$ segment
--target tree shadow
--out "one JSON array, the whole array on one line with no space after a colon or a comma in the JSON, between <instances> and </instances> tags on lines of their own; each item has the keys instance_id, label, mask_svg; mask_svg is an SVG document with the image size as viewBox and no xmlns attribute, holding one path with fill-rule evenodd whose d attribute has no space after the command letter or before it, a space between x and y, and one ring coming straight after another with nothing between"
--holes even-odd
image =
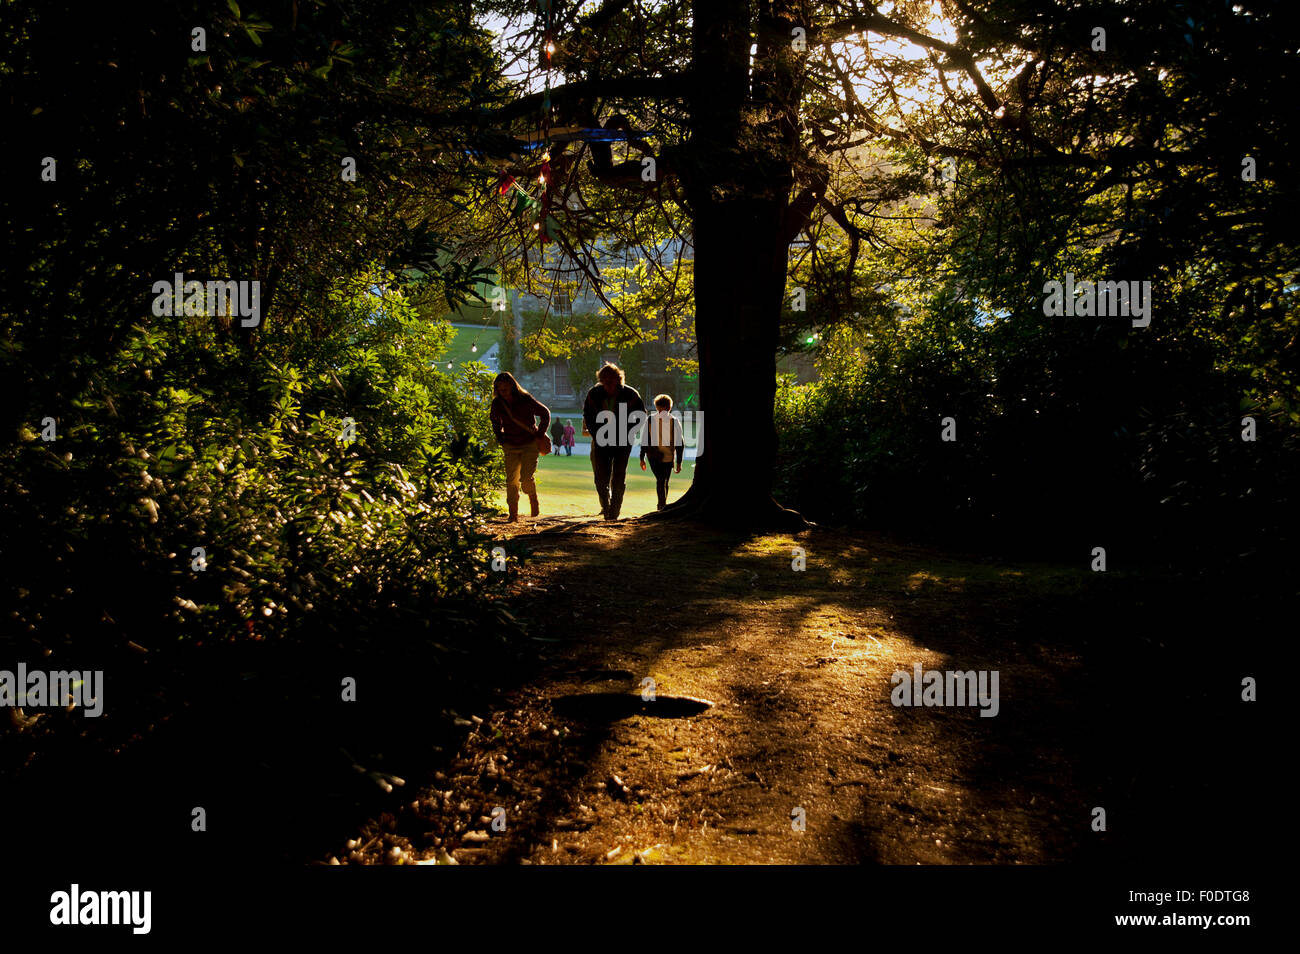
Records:
<instances>
[{"instance_id":1,"label":"tree shadow","mask_svg":"<svg viewBox=\"0 0 1300 954\"><path fill-rule=\"evenodd\" d=\"M1233 615L1221 600L1208 618L1206 601L1188 602L1203 581L1154 572L1093 574L1085 567L1014 563L903 545L878 535L813 531L797 538L810 554L806 573L791 573L789 555L753 547L763 535L656 524L600 540L579 538L546 571L548 591L519 612L548 633L564 633L561 617L585 627L581 636L563 645L569 661L647 673L666 654L695 646L703 666L727 653L716 633L741 630L758 602L769 629L798 633L816 614L835 609L882 620L925 669L996 670L1001 674L999 714L985 719L973 708L875 706L885 724L856 727L851 703L844 719L811 709L778 687L729 686L753 729L748 746L728 754L737 771L763 773L775 750L808 744L791 729L804 720L829 732L848 727L850 740L841 752L876 774L847 781L862 792L853 814L828 821L836 859L852 863L1053 863L1227 857L1241 845L1229 835L1207 836L1195 823L1207 800L1235 811L1251 803L1234 792L1230 775L1196 769L1198 747L1233 745L1255 717L1230 684L1255 663L1255 641L1240 640L1212 661L1201 655L1206 641L1189 637L1194 621ZM609 739L611 720L554 710L576 720L566 775L576 782L591 771ZM567 791L543 799L525 833L537 833L572 811L574 798ZM622 601L603 596L617 580L637 581L640 602L630 618ZM875 670L871 689L888 698L890 672L911 670L914 658L898 658ZM1192 728L1190 736L1168 731L1156 746L1143 727L1175 724ZM1172 624L1186 631L1178 646L1160 645L1151 638ZM920 836L900 833L942 828L945 844L930 850ZM669 609L680 611L670 632L644 622ZM520 837L506 854L511 859L526 857L529 838ZM1106 809L1107 828L1094 831L1094 807ZM624 701L619 713L645 715ZM638 627L634 645L623 630Z\"/></svg>"}]
</instances>

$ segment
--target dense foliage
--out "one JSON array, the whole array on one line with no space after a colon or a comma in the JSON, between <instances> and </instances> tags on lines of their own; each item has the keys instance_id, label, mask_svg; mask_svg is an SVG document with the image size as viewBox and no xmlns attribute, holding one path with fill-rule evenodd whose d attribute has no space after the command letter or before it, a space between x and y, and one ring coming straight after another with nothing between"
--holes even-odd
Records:
<instances>
[{"instance_id":1,"label":"dense foliage","mask_svg":"<svg viewBox=\"0 0 1300 954\"><path fill-rule=\"evenodd\" d=\"M6 555L23 555L24 571L7 577L20 628L59 631L50 579L101 588L103 597L67 601L83 624L113 618L126 634L166 619L180 633L229 633L254 620L266 631L287 611L357 596L365 606L402 584L426 584L434 596L461 592L478 570L467 534L494 478L486 460L481 376L448 377L433 368L451 333L433 322L469 293L484 271L440 227L471 164L464 146L480 134L468 105L494 101L498 73L486 39L455 4L391 4L376 12L322 4L292 5L261 16L230 3L69 12L58 5L12 5L4 18L6 120L22 145L5 157L18 188L7 192L3 311ZM180 272L185 279L259 282L261 316L158 313L153 285ZM194 546L208 549L207 570L189 570ZM340 443L344 417L354 421L355 441Z\"/></svg>"},{"instance_id":2,"label":"dense foliage","mask_svg":"<svg viewBox=\"0 0 1300 954\"><path fill-rule=\"evenodd\" d=\"M1188 16L1173 22L1166 5L1136 4L1122 23L1096 10L1045 22L1010 4L992 5L987 18L958 18L1003 70L1001 123L951 123L936 110L912 117L949 160L947 178L938 157L907 144L863 156L844 179L889 165L891 183L910 182L911 204L883 192L876 197L890 224L822 238L814 256L797 260L792 281L810 286L809 311L785 313L789 347L810 326L822 332L820 383L781 391L782 490L786 498L825 518L904 527L1009 535L1078 552L1082 539L1142 542L1165 555L1193 556L1205 545L1240 550L1293 536L1300 466L1300 403L1296 343L1300 322L1300 265L1295 256L1294 126L1277 121L1295 94L1296 56L1267 10L1203 2L1183 5ZM1136 328L1127 315L1045 315L1048 281L1149 281L1150 325ZM1109 28L1110 55L1077 41L1095 21ZM943 420L954 420L956 440L943 441Z\"/></svg>"},{"instance_id":3,"label":"dense foliage","mask_svg":"<svg viewBox=\"0 0 1300 954\"><path fill-rule=\"evenodd\" d=\"M486 39L457 3L366 5L291 4L261 16L232 2L89 8L59 4L9 4L0 15L0 105L15 148L5 150L4 267L0 274L0 553L4 561L0 668L103 669L109 680L105 720L56 711L5 718L0 767L33 778L88 757L65 747L99 736L103 753L148 743L163 724L196 712L195 739L223 724L233 741L219 748L231 785L277 758L329 768L346 734L355 758L365 758L382 715L339 712L341 677L372 674L360 696L377 702L392 671L419 672L427 688L469 683L454 656L498 652L518 629L494 598L484 520L501 477L485 414L491 378L480 364L448 372L440 360L453 333L440 319L482 281L485 270L455 237L456 193L474 174L479 105L498 99L499 70ZM154 285L181 272L185 280L260 283L260 314L161 307ZM199 776L215 751L185 739L158 763L183 758ZM55 773L31 788L38 800L69 789ZM320 731L312 748L284 740L314 720ZM245 697L243 730L230 726L232 700Z\"/></svg>"},{"instance_id":4,"label":"dense foliage","mask_svg":"<svg viewBox=\"0 0 1300 954\"><path fill-rule=\"evenodd\" d=\"M97 359L88 389L54 420L55 441L42 440L38 421L23 427L4 457L4 521L11 546L22 542L23 564L6 575L16 609L10 622L55 639L113 622L113 630L140 643L161 630L168 638L277 635L304 625L334 629L355 613L386 611L418 594L432 598L471 594L486 559L472 531L494 486L483 409L488 387L483 371L466 370L458 382L432 368L449 330L421 321L395 291L381 297L363 289L332 298L330 332L307 345L269 324L261 355L252 358L218 336L206 316L139 325L117 352ZM12 378L25 372L20 349L4 353L4 372Z\"/></svg>"},{"instance_id":5,"label":"dense foliage","mask_svg":"<svg viewBox=\"0 0 1300 954\"><path fill-rule=\"evenodd\" d=\"M831 333L819 356L822 380L802 387L787 382L778 393L781 493L815 518L922 532L970 533L1061 550L1121 541L1186 558L1198 553L1197 544L1254 546L1260 540L1282 541L1292 533L1300 459L1295 397L1260 387L1250 367L1237 364L1195 327L1171 329L1130 345L1116 328L1084 319L1062 330L1033 312L987 322L970 308L950 299L936 301L922 312L874 323L870 331L845 327ZM1242 418L1256 420L1257 441L1244 442ZM943 441L945 418L952 418L954 440Z\"/></svg>"}]
</instances>

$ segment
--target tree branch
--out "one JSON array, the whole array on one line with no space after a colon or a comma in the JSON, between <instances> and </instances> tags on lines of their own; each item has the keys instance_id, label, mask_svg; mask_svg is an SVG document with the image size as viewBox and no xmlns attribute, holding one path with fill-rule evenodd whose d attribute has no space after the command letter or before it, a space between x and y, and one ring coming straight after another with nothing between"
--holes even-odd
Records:
<instances>
[{"instance_id":1,"label":"tree branch","mask_svg":"<svg viewBox=\"0 0 1300 954\"><path fill-rule=\"evenodd\" d=\"M553 108L570 101L599 98L675 99L688 97L691 88L690 73L670 73L660 76L615 78L595 80L581 80L551 89L549 94ZM486 120L495 123L505 123L540 111L547 94L542 92L524 96L490 114Z\"/></svg>"},{"instance_id":2,"label":"tree branch","mask_svg":"<svg viewBox=\"0 0 1300 954\"><path fill-rule=\"evenodd\" d=\"M923 33L873 11L869 14L845 18L809 31L809 42L830 43L857 33L869 32L906 39L927 49L941 51L968 74L974 83L981 99L990 110L996 110L1001 104L977 66L973 55L959 47Z\"/></svg>"}]
</instances>

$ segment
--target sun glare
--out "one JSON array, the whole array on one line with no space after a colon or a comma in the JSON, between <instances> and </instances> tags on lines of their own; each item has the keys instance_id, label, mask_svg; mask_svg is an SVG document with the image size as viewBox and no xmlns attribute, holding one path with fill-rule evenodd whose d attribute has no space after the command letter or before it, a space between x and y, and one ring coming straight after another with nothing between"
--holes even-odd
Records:
<instances>
[{"instance_id":1,"label":"sun glare","mask_svg":"<svg viewBox=\"0 0 1300 954\"><path fill-rule=\"evenodd\" d=\"M974 83L964 71L950 64L945 65L942 83L934 65L935 61L944 62L944 55L906 38L864 32L832 46L832 51L849 69L855 94L862 104L875 112L908 116L920 110L937 107L948 95L944 88L954 93L974 93ZM944 17L939 3L931 3L931 18L915 27L920 33L945 43L956 44L958 37L956 27ZM893 14L894 4L888 3L879 6L879 12L887 16ZM985 75L992 64L986 61L976 64Z\"/></svg>"}]
</instances>

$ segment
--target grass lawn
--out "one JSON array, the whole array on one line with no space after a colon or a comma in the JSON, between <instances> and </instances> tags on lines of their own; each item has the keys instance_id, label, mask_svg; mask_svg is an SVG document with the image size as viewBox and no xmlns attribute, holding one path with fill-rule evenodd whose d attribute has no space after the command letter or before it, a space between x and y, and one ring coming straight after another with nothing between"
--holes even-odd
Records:
<instances>
[{"instance_id":1,"label":"grass lawn","mask_svg":"<svg viewBox=\"0 0 1300 954\"><path fill-rule=\"evenodd\" d=\"M542 515L599 516L599 506L589 457L575 452L572 457L549 455L539 458L535 477ZM635 450L628 464L626 490L620 515L630 517L654 511L656 506L655 480L649 467L642 473ZM693 473L693 461L684 461L681 474L673 474L669 487L668 503L675 501L689 486ZM498 504L504 513L507 507L503 488L498 495ZM521 514L528 513L528 500L521 492Z\"/></svg>"},{"instance_id":2,"label":"grass lawn","mask_svg":"<svg viewBox=\"0 0 1300 954\"><path fill-rule=\"evenodd\" d=\"M501 335L500 328L490 323L481 329L453 328L455 336L450 342L446 353L441 360L441 365L444 369L446 363L450 362L457 366L472 361L481 361L488 350L495 344L499 343ZM470 349L477 344L477 353Z\"/></svg>"}]
</instances>

